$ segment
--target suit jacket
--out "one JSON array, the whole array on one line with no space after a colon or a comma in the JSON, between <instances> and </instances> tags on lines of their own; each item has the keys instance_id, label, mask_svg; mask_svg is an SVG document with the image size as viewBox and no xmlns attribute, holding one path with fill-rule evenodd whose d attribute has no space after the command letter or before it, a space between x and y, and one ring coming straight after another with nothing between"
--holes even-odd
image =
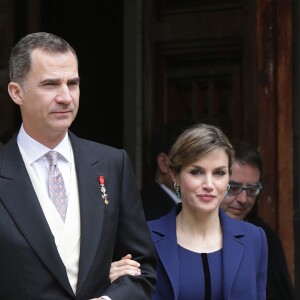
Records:
<instances>
[{"instance_id":1,"label":"suit jacket","mask_svg":"<svg viewBox=\"0 0 300 300\"><path fill-rule=\"evenodd\" d=\"M276 232L259 217L253 213L249 213L247 217L247 222L249 222L264 229L267 238L268 246L268 267L267 290L267 300L294 300L295 298L294 292L291 280L289 274L284 251L281 241L279 237Z\"/></svg>"},{"instance_id":2,"label":"suit jacket","mask_svg":"<svg viewBox=\"0 0 300 300\"><path fill-rule=\"evenodd\" d=\"M153 182L151 185L141 190L141 196L144 210L146 219L148 221L160 218L160 217L165 215L170 212L170 211L176 204L174 200L165 192L157 182Z\"/></svg>"},{"instance_id":3,"label":"suit jacket","mask_svg":"<svg viewBox=\"0 0 300 300\"><path fill-rule=\"evenodd\" d=\"M129 159L125 151L78 138L70 132L69 135L73 149L77 176L80 206L81 234L79 269L76 296L72 291L65 269L56 247L53 237L38 200L27 172L17 144L15 136L0 150L0 300L19 299L39 300L46 299L61 300L72 299L85 300L104 295L108 296L114 300L125 299L150 299L154 289L156 274L156 259L148 228L142 210L142 205ZM111 284L109 280L110 261L119 259L128 253L132 253L135 260L141 263L142 276L137 277L129 276L123 276ZM98 179L100 175L104 175L106 191L109 196L109 204L105 205L102 196Z\"/></svg>"},{"instance_id":4,"label":"suit jacket","mask_svg":"<svg viewBox=\"0 0 300 300\"><path fill-rule=\"evenodd\" d=\"M267 263L267 243L264 231L260 228L245 222L232 219L220 210L219 213L222 227L223 239L223 300L266 300ZM153 299L158 300L177 300L179 295L179 268L176 232L176 216L181 207L180 203L177 208L175 208L167 215L157 220L148 222L158 257L158 262L156 292ZM215 280L212 277L212 289Z\"/></svg>"}]
</instances>

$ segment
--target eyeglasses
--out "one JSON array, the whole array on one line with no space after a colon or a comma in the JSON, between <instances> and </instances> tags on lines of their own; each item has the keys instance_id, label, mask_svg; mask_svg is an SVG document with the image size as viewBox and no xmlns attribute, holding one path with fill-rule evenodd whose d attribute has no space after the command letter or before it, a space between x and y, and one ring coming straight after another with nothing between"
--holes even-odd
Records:
<instances>
[{"instance_id":1,"label":"eyeglasses","mask_svg":"<svg viewBox=\"0 0 300 300\"><path fill-rule=\"evenodd\" d=\"M230 187L228 191L229 196L237 195L241 193L245 190L246 190L247 196L252 197L254 197L258 195L262 189L262 186L260 182L258 182L258 183L250 185L244 186L240 184L233 183L229 183Z\"/></svg>"}]
</instances>

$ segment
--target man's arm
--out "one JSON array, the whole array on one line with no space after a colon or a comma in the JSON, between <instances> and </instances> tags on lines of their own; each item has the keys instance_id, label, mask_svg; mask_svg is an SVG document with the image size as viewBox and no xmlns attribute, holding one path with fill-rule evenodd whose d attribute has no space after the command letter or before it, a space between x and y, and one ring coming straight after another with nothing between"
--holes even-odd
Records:
<instances>
[{"instance_id":1,"label":"man's arm","mask_svg":"<svg viewBox=\"0 0 300 300\"><path fill-rule=\"evenodd\" d=\"M119 205L118 226L118 231L114 247L113 260L118 260L128 253L132 254L132 259L140 265L141 274L138 276L121 276L117 279L113 281L103 294L113 299L124 299L128 298L137 299L151 299L154 289L156 281L156 256L153 244L150 235L149 229L144 216L142 204L139 191L136 184L136 180L134 175L128 155L124 150L121 150L122 158L121 175L119 188L117 192L120 199ZM110 197L109 201L113 201L114 197Z\"/></svg>"}]
</instances>

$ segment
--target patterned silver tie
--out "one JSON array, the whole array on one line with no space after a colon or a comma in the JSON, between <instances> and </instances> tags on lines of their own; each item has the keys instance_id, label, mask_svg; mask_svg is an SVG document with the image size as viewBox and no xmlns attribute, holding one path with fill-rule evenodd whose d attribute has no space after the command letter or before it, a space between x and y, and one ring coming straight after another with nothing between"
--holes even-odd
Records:
<instances>
[{"instance_id":1,"label":"patterned silver tie","mask_svg":"<svg viewBox=\"0 0 300 300\"><path fill-rule=\"evenodd\" d=\"M55 151L49 151L46 155L47 158L49 162L48 182L48 186L49 196L61 217L64 222L65 220L67 211L68 201L64 181L61 173L57 165L57 160L60 154L59 154Z\"/></svg>"}]
</instances>

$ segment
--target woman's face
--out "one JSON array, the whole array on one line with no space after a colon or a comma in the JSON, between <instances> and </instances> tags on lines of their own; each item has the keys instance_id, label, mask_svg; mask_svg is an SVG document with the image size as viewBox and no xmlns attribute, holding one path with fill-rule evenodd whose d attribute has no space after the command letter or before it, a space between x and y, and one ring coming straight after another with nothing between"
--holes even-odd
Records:
<instances>
[{"instance_id":1,"label":"woman's face","mask_svg":"<svg viewBox=\"0 0 300 300\"><path fill-rule=\"evenodd\" d=\"M173 180L180 186L181 198L184 206L198 212L210 212L218 209L220 204L224 198L226 193L229 180L229 159L227 154L222 150L216 149L192 163L182 168L179 174L173 175Z\"/></svg>"}]
</instances>

